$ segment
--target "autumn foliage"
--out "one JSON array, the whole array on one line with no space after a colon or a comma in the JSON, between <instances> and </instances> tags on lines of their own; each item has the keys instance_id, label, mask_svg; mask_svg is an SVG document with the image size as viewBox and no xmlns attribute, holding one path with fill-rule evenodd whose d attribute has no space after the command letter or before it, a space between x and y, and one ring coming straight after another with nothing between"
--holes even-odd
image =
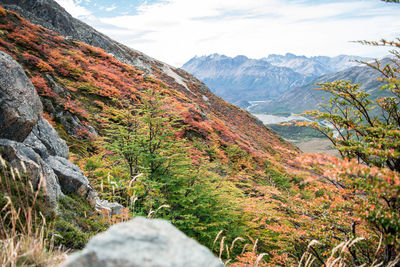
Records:
<instances>
[{"instance_id":1,"label":"autumn foliage","mask_svg":"<svg viewBox=\"0 0 400 267\"><path fill-rule=\"evenodd\" d=\"M396 246L392 251L398 251L398 239L391 232L398 217L395 206L382 205L382 197L398 195L398 177L395 170L379 170L386 162L372 168L359 164L353 160L341 160L324 156L306 156L296 160L299 150L278 136L251 115L213 95L204 85L188 73L178 69L169 69L183 77L184 81L178 81L167 75L163 65L155 61L146 61L152 71L148 73L121 62L103 50L59 35L42 27L31 24L14 13L0 9L0 48L21 63L37 90L44 104L44 115L54 126L69 145L74 157L102 198L123 203L127 208L121 217L111 218L106 214L100 214L112 223L123 221L137 214L168 219L190 236L196 238L215 252L222 260L235 266L256 265L262 266L281 265L293 266L300 262L305 253L313 253L317 265L322 265L336 246L357 236L363 236L365 240L359 243L357 263L368 263L379 246L380 237L374 230L384 233L385 244ZM397 129L387 132L387 153L393 165L397 150L393 151L393 138L397 136ZM158 96L157 113L143 112L149 103L149 91ZM375 160L377 154L370 151L367 159ZM342 150L350 155L354 146L349 143L348 149ZM308 247L312 240L318 240L319 246ZM136 121L140 127L132 137ZM152 130L158 133L158 139L151 134ZM381 253L387 249L382 246L377 250ZM356 174L358 183L350 180Z\"/></svg>"}]
</instances>

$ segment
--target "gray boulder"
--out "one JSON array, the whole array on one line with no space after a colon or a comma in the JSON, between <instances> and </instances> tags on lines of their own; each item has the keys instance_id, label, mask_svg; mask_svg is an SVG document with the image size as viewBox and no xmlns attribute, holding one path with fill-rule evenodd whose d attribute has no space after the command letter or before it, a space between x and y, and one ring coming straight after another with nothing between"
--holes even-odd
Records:
<instances>
[{"instance_id":1,"label":"gray boulder","mask_svg":"<svg viewBox=\"0 0 400 267\"><path fill-rule=\"evenodd\" d=\"M34 188L37 189L40 181L40 179L44 179L42 185L45 185L45 190L47 199L50 203L55 204L58 198L63 196L59 183L58 179L52 168L41 159L40 155L35 152L32 148L28 147L22 143L9 140L5 139L0 139L0 153L5 160L10 163L12 167L17 169L21 174L25 173L31 177Z\"/></svg>"},{"instance_id":2,"label":"gray boulder","mask_svg":"<svg viewBox=\"0 0 400 267\"><path fill-rule=\"evenodd\" d=\"M67 159L69 158L69 150L67 145L65 141L59 137L57 133L50 123L45 119L41 117L37 125L33 129L29 136L28 136L24 142L26 145L30 146L39 154L44 158L46 158L49 156L58 156Z\"/></svg>"},{"instance_id":3,"label":"gray boulder","mask_svg":"<svg viewBox=\"0 0 400 267\"><path fill-rule=\"evenodd\" d=\"M89 184L88 180L79 167L68 160L62 157L56 156L48 156L45 160L48 165L52 168L58 177L61 187L64 192L75 193L83 197L87 197L88 195L93 189Z\"/></svg>"},{"instance_id":4,"label":"gray boulder","mask_svg":"<svg viewBox=\"0 0 400 267\"><path fill-rule=\"evenodd\" d=\"M0 51L0 134L0 138L8 139L21 142L24 141L38 121L42 112L42 105L35 89L22 68L12 57Z\"/></svg>"},{"instance_id":5,"label":"gray boulder","mask_svg":"<svg viewBox=\"0 0 400 267\"><path fill-rule=\"evenodd\" d=\"M125 267L131 266L152 267L193 267L197 266L202 267L220 267L224 266L222 262L210 252L210 250L185 235L176 228L169 222L162 220L147 219L138 217L130 221L115 225L105 232L97 235L91 239L83 251L73 254L66 262L65 267Z\"/></svg>"}]
</instances>

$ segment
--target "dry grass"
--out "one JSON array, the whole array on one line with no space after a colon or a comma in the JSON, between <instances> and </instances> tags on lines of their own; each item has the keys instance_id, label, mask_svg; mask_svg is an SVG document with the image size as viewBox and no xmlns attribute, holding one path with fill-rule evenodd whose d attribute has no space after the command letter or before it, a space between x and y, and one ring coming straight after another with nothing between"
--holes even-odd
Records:
<instances>
[{"instance_id":1,"label":"dry grass","mask_svg":"<svg viewBox=\"0 0 400 267\"><path fill-rule=\"evenodd\" d=\"M18 170L7 167L6 162L0 157L0 216L0 266L55 266L64 261L66 257L66 253L54 248L52 240L48 236L48 232L49 228L43 215L37 208L44 188L41 181L35 191L30 179L19 174Z\"/></svg>"},{"instance_id":2,"label":"dry grass","mask_svg":"<svg viewBox=\"0 0 400 267\"><path fill-rule=\"evenodd\" d=\"M360 241L364 240L364 238L361 237L357 238L353 238L347 241L341 243L330 251L330 256L325 262L322 266L331 267L340 267L353 266L350 250L350 248ZM321 264L316 264L317 258L310 251L313 246L320 244L320 242L314 240L309 243L307 251L303 255L299 263L298 262L298 267L304 267L321 266ZM370 265L364 264L359 267L365 266L376 267L384 266L387 267L395 267L400 261L400 254L394 260L384 265L384 263L376 260ZM378 246L377 252L379 251L380 245Z\"/></svg>"}]
</instances>

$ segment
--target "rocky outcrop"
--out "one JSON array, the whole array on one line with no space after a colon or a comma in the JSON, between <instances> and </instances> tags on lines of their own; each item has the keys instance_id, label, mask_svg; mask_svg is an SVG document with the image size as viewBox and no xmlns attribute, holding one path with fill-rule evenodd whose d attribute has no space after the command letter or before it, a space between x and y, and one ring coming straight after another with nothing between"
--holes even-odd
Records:
<instances>
[{"instance_id":1,"label":"rocky outcrop","mask_svg":"<svg viewBox=\"0 0 400 267\"><path fill-rule=\"evenodd\" d=\"M34 87L20 65L12 59L12 57L0 51L0 134L0 138L8 139L21 142L24 141L38 121L42 112L42 105Z\"/></svg>"},{"instance_id":2,"label":"rocky outcrop","mask_svg":"<svg viewBox=\"0 0 400 267\"><path fill-rule=\"evenodd\" d=\"M86 198L90 201L96 201L92 198L98 196L90 193L95 190L90 186L88 180L79 167L64 158L56 156L50 156L44 160L48 165L52 167L53 171L55 172L59 179L60 185L63 191L69 193L76 193L81 196ZM94 206L95 202L91 205Z\"/></svg>"},{"instance_id":3,"label":"rocky outcrop","mask_svg":"<svg viewBox=\"0 0 400 267\"><path fill-rule=\"evenodd\" d=\"M0 52L0 154L10 165L21 173L26 173L31 177L33 186L37 188L41 185L45 190L48 201L56 206L58 198L63 197L65 193L75 193L87 199L93 207L110 210L112 214L119 213L121 206L117 204L100 201L95 190L91 187L87 178L79 168L68 160L69 150L65 141L60 138L55 130L49 122L41 116L42 110L42 105L34 87L20 65L7 54Z\"/></svg>"},{"instance_id":4,"label":"rocky outcrop","mask_svg":"<svg viewBox=\"0 0 400 267\"><path fill-rule=\"evenodd\" d=\"M48 200L51 204L56 205L57 199L63 196L57 175L56 175L51 167L31 148L22 143L0 138L0 154L9 164L18 170L21 174L24 173L31 177L33 186L36 190L39 186L40 181L41 183L41 188L44 188Z\"/></svg>"},{"instance_id":5,"label":"rocky outcrop","mask_svg":"<svg viewBox=\"0 0 400 267\"><path fill-rule=\"evenodd\" d=\"M55 130L47 120L41 117L38 122L36 126L35 126L30 134L24 142L26 145L30 146L39 154L44 158L51 156L56 156L61 157L67 159L69 158L69 150L67 145L65 141L60 138Z\"/></svg>"},{"instance_id":6,"label":"rocky outcrop","mask_svg":"<svg viewBox=\"0 0 400 267\"><path fill-rule=\"evenodd\" d=\"M118 224L113 226L107 231L92 238L83 251L73 254L66 263L64 267L96 267L104 267L136 266L147 267L153 266L178 267L222 267L223 263L217 258L205 247L201 245L194 240L187 237L169 222L162 220L152 220L138 217L128 222Z\"/></svg>"}]
</instances>

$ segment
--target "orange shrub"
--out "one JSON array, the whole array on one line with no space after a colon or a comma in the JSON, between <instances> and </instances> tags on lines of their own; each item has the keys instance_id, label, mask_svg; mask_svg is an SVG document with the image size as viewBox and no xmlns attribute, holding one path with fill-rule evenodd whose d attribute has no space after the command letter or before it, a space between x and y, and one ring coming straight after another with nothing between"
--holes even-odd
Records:
<instances>
[{"instance_id":1,"label":"orange shrub","mask_svg":"<svg viewBox=\"0 0 400 267\"><path fill-rule=\"evenodd\" d=\"M0 4L0 16L5 16L3 17L7 16L7 12Z\"/></svg>"}]
</instances>

